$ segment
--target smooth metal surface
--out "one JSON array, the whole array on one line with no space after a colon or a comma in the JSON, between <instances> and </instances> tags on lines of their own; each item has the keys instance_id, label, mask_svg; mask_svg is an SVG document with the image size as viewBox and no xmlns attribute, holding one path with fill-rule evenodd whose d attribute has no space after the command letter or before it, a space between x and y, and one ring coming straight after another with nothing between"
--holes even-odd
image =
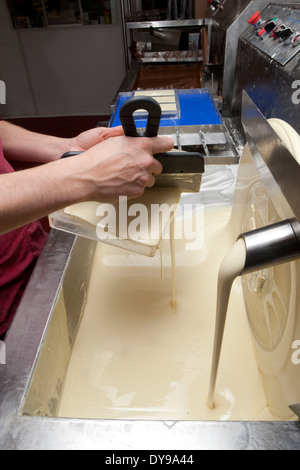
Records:
<instances>
[{"instance_id":1,"label":"smooth metal surface","mask_svg":"<svg viewBox=\"0 0 300 470\"><path fill-rule=\"evenodd\" d=\"M243 10L251 3L251 0L227 0L222 2L223 5L222 8L213 10L211 9L208 10L208 16L213 19L221 25L226 29L230 27L238 18Z\"/></svg>"},{"instance_id":2,"label":"smooth metal surface","mask_svg":"<svg viewBox=\"0 0 300 470\"><path fill-rule=\"evenodd\" d=\"M123 44L124 55L125 63L125 67L128 71L128 67L130 62L129 57L129 53L127 35L127 31L125 21L125 9L124 0L122 0L120 3L121 12L122 24Z\"/></svg>"},{"instance_id":3,"label":"smooth metal surface","mask_svg":"<svg viewBox=\"0 0 300 470\"><path fill-rule=\"evenodd\" d=\"M300 241L296 236L295 232L292 225L289 220L287 220L245 233L241 234L240 237L244 239L246 247L246 259L244 268L242 274L262 269L268 266L272 266L300 258ZM295 220L294 222L299 228L299 223Z\"/></svg>"},{"instance_id":4,"label":"smooth metal surface","mask_svg":"<svg viewBox=\"0 0 300 470\"><path fill-rule=\"evenodd\" d=\"M300 134L299 103L299 53L294 57L284 66L279 65L279 64L244 38L244 35L240 35L239 39L236 63L236 70L234 82L234 90L232 100L232 114L239 116L242 108L242 91L245 90L267 119L272 118L282 119L292 126ZM287 10L289 8L296 9L300 9L300 3L296 1L295 2L281 3L283 9ZM281 43L282 47L289 49L291 46ZM262 14L264 18L268 13L263 10ZM253 30L253 34L256 34L252 25Z\"/></svg>"},{"instance_id":5,"label":"smooth metal surface","mask_svg":"<svg viewBox=\"0 0 300 470\"><path fill-rule=\"evenodd\" d=\"M242 277L242 283L247 314L254 339L254 347L258 367L262 374L263 386L269 396L269 409L278 410L283 406L289 411L288 404L299 402L299 367L289 360L292 343L299 337L300 318L299 313L299 261L295 261L260 270ZM236 238L241 233L264 227L275 222L296 218L293 210L287 200L287 193L281 189L291 185L290 191L294 194L295 201L299 192L299 178L295 180L286 170L290 163L299 165L291 154L282 154L286 149L271 126L272 134L269 134L269 124L264 117L258 114L253 102L244 94L242 121L249 144L245 148L239 169L235 194L235 202ZM281 166L277 181L271 171L274 167L273 150L274 138L277 143L278 161ZM289 230L287 240L290 236L294 244L294 236L299 240L297 235L299 227L294 230L292 222L291 224L294 234ZM277 302L277 294L286 306L281 308ZM281 138L288 141L288 125L287 135ZM249 125L251 136L245 127ZM264 257L262 250L257 255ZM275 253L277 248L275 241L274 245ZM260 143L260 151L256 146ZM270 248L266 242L266 250Z\"/></svg>"},{"instance_id":6,"label":"smooth metal surface","mask_svg":"<svg viewBox=\"0 0 300 470\"><path fill-rule=\"evenodd\" d=\"M154 28L176 28L196 26L200 26L211 23L211 19L180 19L176 20L151 21L131 22L127 22L126 25L128 29L148 29L152 26Z\"/></svg>"},{"instance_id":7,"label":"smooth metal surface","mask_svg":"<svg viewBox=\"0 0 300 470\"><path fill-rule=\"evenodd\" d=\"M280 197L280 201L276 207L282 219L289 217L296 217L299 222L300 218L299 192L300 178L300 166L288 150L282 143L280 139L246 92L244 90L242 101L242 122L249 145L254 161L255 166L275 204L276 204L277 194L282 194L285 199L284 208L282 208L282 197Z\"/></svg>"},{"instance_id":8,"label":"smooth metal surface","mask_svg":"<svg viewBox=\"0 0 300 470\"><path fill-rule=\"evenodd\" d=\"M199 192L201 185L202 178L202 174L198 172L196 173L186 173L182 174L176 173L161 173L156 179L155 187L168 188L177 188L185 192Z\"/></svg>"}]
</instances>

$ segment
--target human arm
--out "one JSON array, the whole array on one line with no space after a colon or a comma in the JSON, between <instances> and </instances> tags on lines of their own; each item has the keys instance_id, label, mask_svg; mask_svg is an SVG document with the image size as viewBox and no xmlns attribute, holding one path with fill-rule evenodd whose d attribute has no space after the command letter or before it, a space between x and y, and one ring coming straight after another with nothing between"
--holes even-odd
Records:
<instances>
[{"instance_id":1,"label":"human arm","mask_svg":"<svg viewBox=\"0 0 300 470\"><path fill-rule=\"evenodd\" d=\"M102 202L114 202L122 195L132 198L142 195L145 187L150 187L155 183L155 178L162 170L161 164L153 157L154 154L171 150L174 142L169 137L137 138L118 136L106 140L94 146L79 156L58 160L30 169L8 174L0 175L1 200L0 205L0 233L6 232L43 217L54 211L61 209L71 204L90 200Z\"/></svg>"},{"instance_id":2,"label":"human arm","mask_svg":"<svg viewBox=\"0 0 300 470\"><path fill-rule=\"evenodd\" d=\"M108 128L99 127L85 131L73 138L62 138L33 132L5 121L0 121L0 137L5 156L9 160L37 163L44 163L58 160L64 152L73 151L84 151L110 137L122 135L123 131L122 127Z\"/></svg>"}]
</instances>

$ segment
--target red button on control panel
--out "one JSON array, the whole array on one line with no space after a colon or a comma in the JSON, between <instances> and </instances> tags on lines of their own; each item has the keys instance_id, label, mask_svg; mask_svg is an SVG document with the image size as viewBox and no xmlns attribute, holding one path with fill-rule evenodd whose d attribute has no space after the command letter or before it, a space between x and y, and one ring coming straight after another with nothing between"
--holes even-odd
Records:
<instances>
[{"instance_id":1,"label":"red button on control panel","mask_svg":"<svg viewBox=\"0 0 300 470\"><path fill-rule=\"evenodd\" d=\"M256 12L252 15L248 21L248 23L254 25L258 22L261 17L260 12L258 11Z\"/></svg>"}]
</instances>

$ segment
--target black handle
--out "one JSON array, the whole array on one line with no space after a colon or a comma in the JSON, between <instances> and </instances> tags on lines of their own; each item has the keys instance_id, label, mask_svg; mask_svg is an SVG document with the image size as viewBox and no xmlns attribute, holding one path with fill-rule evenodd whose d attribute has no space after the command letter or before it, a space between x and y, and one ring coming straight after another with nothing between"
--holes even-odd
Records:
<instances>
[{"instance_id":1,"label":"black handle","mask_svg":"<svg viewBox=\"0 0 300 470\"><path fill-rule=\"evenodd\" d=\"M152 98L147 96L141 96L128 99L121 107L119 112L120 120L124 130L125 135L131 137L156 137L158 133L162 111L160 106L158 102ZM145 132L141 133L137 132L136 126L133 115L135 111L140 110L146 110L148 113L147 123Z\"/></svg>"},{"instance_id":2,"label":"black handle","mask_svg":"<svg viewBox=\"0 0 300 470\"><path fill-rule=\"evenodd\" d=\"M84 152L80 151L70 151L65 153L59 158L65 158L74 156L79 155Z\"/></svg>"},{"instance_id":3,"label":"black handle","mask_svg":"<svg viewBox=\"0 0 300 470\"><path fill-rule=\"evenodd\" d=\"M187 174L204 173L204 157L200 153L196 152L186 152L173 150L169 152L156 154L155 157L163 166L163 173L170 174Z\"/></svg>"},{"instance_id":4,"label":"black handle","mask_svg":"<svg viewBox=\"0 0 300 470\"><path fill-rule=\"evenodd\" d=\"M170 174L174 174L187 173L185 174L204 173L204 157L200 153L196 152L186 152L178 151L174 150L169 152L156 154L155 157L163 166L163 173ZM78 151L70 151L63 154L60 158L65 158L75 156L80 154L84 152Z\"/></svg>"}]
</instances>

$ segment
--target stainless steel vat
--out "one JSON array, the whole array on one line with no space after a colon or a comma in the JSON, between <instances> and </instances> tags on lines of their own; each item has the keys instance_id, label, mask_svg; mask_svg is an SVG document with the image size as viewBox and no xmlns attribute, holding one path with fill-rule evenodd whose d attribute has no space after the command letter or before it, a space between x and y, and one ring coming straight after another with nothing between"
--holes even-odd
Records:
<instances>
[{"instance_id":1,"label":"stainless steel vat","mask_svg":"<svg viewBox=\"0 0 300 470\"><path fill-rule=\"evenodd\" d=\"M1 381L0 386L0 449L102 449L106 450L121 449L131 450L148 449L192 450L203 449L300 449L300 422L264 422L168 421L106 420L66 419L52 417L63 378L64 370L56 370L57 361L55 356L60 354L60 349L51 347L51 338L58 344L57 331L51 329L51 321L57 312L66 322L66 338L71 348L84 306L90 261L94 253L95 243L66 233L52 231L33 275L7 339L6 346L6 364L0 366ZM33 383L32 374L43 353L47 355L43 365L47 371L47 384L31 388L31 396L28 402L28 387ZM32 412L31 404L50 416L26 415ZM65 357L65 364L69 360Z\"/></svg>"}]
</instances>

